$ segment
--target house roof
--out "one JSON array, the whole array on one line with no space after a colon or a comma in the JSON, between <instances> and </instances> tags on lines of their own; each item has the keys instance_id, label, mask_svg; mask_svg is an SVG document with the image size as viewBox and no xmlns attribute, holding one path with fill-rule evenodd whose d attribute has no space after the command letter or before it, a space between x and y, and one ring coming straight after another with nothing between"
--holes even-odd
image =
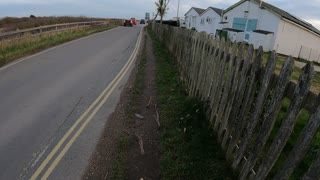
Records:
<instances>
[{"instance_id":1,"label":"house roof","mask_svg":"<svg viewBox=\"0 0 320 180\"><path fill-rule=\"evenodd\" d=\"M193 9L198 13L199 16L201 14L206 10L204 9L193 7L191 7L190 10L186 11L188 12L184 14L186 15L187 14Z\"/></svg>"},{"instance_id":2,"label":"house roof","mask_svg":"<svg viewBox=\"0 0 320 180\"><path fill-rule=\"evenodd\" d=\"M193 7L193 8L199 15L203 13L205 10L206 9L204 9Z\"/></svg>"},{"instance_id":3,"label":"house roof","mask_svg":"<svg viewBox=\"0 0 320 180\"><path fill-rule=\"evenodd\" d=\"M320 31L311 24L281 9L277 7L267 3L263 1L262 4L262 8L268 9L271 12L280 16L285 19L289 20L311 31L319 35L320 35ZM233 5L224 11L224 13L225 13L231 10L237 6L247 1L256 2L254 3L260 4L260 0L242 0L237 3Z\"/></svg>"},{"instance_id":4,"label":"house roof","mask_svg":"<svg viewBox=\"0 0 320 180\"><path fill-rule=\"evenodd\" d=\"M223 10L218 8L212 7L208 7L211 9L221 16L223 12Z\"/></svg>"}]
</instances>

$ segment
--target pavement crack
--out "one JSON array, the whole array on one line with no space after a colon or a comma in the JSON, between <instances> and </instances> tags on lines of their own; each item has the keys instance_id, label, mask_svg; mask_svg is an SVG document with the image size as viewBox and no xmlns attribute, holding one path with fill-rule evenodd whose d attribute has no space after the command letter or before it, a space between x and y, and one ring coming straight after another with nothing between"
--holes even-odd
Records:
<instances>
[{"instance_id":1,"label":"pavement crack","mask_svg":"<svg viewBox=\"0 0 320 180\"><path fill-rule=\"evenodd\" d=\"M76 103L74 107L66 117L63 122L58 128L58 130L63 126L68 119L69 118L70 118L73 113L74 112L76 108L80 103L83 98L84 97L80 97L77 103Z\"/></svg>"}]
</instances>

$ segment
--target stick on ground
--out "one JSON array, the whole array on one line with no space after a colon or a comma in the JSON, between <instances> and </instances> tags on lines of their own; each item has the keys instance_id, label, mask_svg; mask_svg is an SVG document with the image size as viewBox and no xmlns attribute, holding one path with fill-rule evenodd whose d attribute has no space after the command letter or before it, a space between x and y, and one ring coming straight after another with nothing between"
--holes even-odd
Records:
<instances>
[{"instance_id":1,"label":"stick on ground","mask_svg":"<svg viewBox=\"0 0 320 180\"><path fill-rule=\"evenodd\" d=\"M145 154L143 146L143 142L142 137L143 136L139 135L136 134L137 139L138 137L138 141L140 148L141 154L144 155Z\"/></svg>"}]
</instances>

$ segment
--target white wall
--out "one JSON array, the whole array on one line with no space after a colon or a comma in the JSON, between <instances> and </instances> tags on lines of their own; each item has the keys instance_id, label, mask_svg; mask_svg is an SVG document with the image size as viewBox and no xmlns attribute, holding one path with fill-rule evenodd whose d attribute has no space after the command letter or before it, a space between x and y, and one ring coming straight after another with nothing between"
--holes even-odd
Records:
<instances>
[{"instance_id":1,"label":"white wall","mask_svg":"<svg viewBox=\"0 0 320 180\"><path fill-rule=\"evenodd\" d=\"M208 33L208 34L212 34L215 35L216 31L219 27L219 23L221 20L221 16L215 12L215 11L210 8L208 8L205 12L201 14L200 19L199 30L197 31L204 31ZM204 23L202 25L201 22L202 17L204 19Z\"/></svg>"},{"instance_id":2,"label":"white wall","mask_svg":"<svg viewBox=\"0 0 320 180\"><path fill-rule=\"evenodd\" d=\"M264 34L252 32L250 34L251 37L248 43L253 45L255 50L259 48L259 46L262 46L264 51L267 52L273 50L273 44L274 34Z\"/></svg>"},{"instance_id":3,"label":"white wall","mask_svg":"<svg viewBox=\"0 0 320 180\"><path fill-rule=\"evenodd\" d=\"M186 14L185 18L186 22L186 28L188 29L192 29L194 27L198 30L199 25L200 21L199 14L193 9L192 9Z\"/></svg>"},{"instance_id":4,"label":"white wall","mask_svg":"<svg viewBox=\"0 0 320 180\"><path fill-rule=\"evenodd\" d=\"M258 19L257 28L257 29L264 30L272 32L277 33L279 25L281 18L265 9L261 9L257 3L247 1L229 11L224 14L224 18L227 17L227 20L224 19L224 21L228 21L229 23L229 27L232 28L233 20L236 17L241 18L245 18L245 12L243 11L248 11L247 18L250 19Z\"/></svg>"},{"instance_id":5,"label":"white wall","mask_svg":"<svg viewBox=\"0 0 320 180\"><path fill-rule=\"evenodd\" d=\"M274 49L279 53L287 55L291 55L294 57L299 57L312 61L320 62L320 35L316 35L316 34L294 23L287 20L283 19L280 24L279 29L276 40L274 45Z\"/></svg>"},{"instance_id":6,"label":"white wall","mask_svg":"<svg viewBox=\"0 0 320 180\"><path fill-rule=\"evenodd\" d=\"M228 31L228 40L229 38L231 42L242 42L244 38L245 34L244 32L240 32Z\"/></svg>"},{"instance_id":7,"label":"white wall","mask_svg":"<svg viewBox=\"0 0 320 180\"><path fill-rule=\"evenodd\" d=\"M256 2L251 2L247 1L235 7L229 11L224 14L223 20L229 22L228 25L229 28L232 28L234 18L240 18L257 19L257 30L262 30L267 31L274 32L274 34L277 34L279 27L279 26L281 19L280 17L270 12L266 9L261 9L258 4L254 3ZM254 43L254 47L264 46L264 50L267 51L273 48L275 40L275 36L270 37L270 36L267 37L269 42L264 44L261 40L262 37L260 35L256 35L256 33L248 32L244 32L250 34L250 38L248 42ZM244 40L244 38L243 34L237 33L242 36L235 39L240 39ZM249 11L246 14L245 11ZM253 38L259 38L257 39L251 39Z\"/></svg>"}]
</instances>

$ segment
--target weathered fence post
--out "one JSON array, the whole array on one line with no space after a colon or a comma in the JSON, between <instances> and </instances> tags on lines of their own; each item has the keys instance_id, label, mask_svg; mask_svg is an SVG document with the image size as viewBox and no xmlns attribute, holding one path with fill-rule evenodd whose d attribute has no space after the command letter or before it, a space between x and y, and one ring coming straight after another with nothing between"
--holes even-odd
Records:
<instances>
[{"instance_id":1,"label":"weathered fence post","mask_svg":"<svg viewBox=\"0 0 320 180\"><path fill-rule=\"evenodd\" d=\"M208 118L222 147L226 152L226 158L232 164L232 168L240 173L238 179L265 179L269 174L271 169L283 150L295 125L299 111L304 107L310 112L310 116L298 138L294 146L281 166L277 168L275 179L288 179L304 157L310 147L313 140L320 127L320 97L309 91L313 72L312 64L308 64L304 67L297 84L289 80L294 67L293 60L290 56L284 63L278 76L275 72L276 62L276 52L272 50L265 65L262 61L264 52L261 46L254 54L251 44L248 49L243 42L239 48L236 43L232 44L232 49L230 43L205 34L160 24L153 23L152 28L176 58L177 67L180 73L180 79L186 83L187 93L205 102ZM292 99L289 108L279 130L270 147L266 147L266 145L285 97ZM320 152L317 157L302 179L317 179L320 175Z\"/></svg>"},{"instance_id":2,"label":"weathered fence post","mask_svg":"<svg viewBox=\"0 0 320 180\"><path fill-rule=\"evenodd\" d=\"M313 72L313 67L309 62L303 69L303 71L300 76L296 87L294 92L295 96L293 100L291 101L286 118L282 123L279 131L273 141L272 145L271 145L267 154L262 162L262 164L259 169L257 173L256 178L261 179L265 179L272 167L275 162L279 156L287 141L294 127L296 117L301 110L303 101L307 94L311 85L311 83Z\"/></svg>"}]
</instances>

